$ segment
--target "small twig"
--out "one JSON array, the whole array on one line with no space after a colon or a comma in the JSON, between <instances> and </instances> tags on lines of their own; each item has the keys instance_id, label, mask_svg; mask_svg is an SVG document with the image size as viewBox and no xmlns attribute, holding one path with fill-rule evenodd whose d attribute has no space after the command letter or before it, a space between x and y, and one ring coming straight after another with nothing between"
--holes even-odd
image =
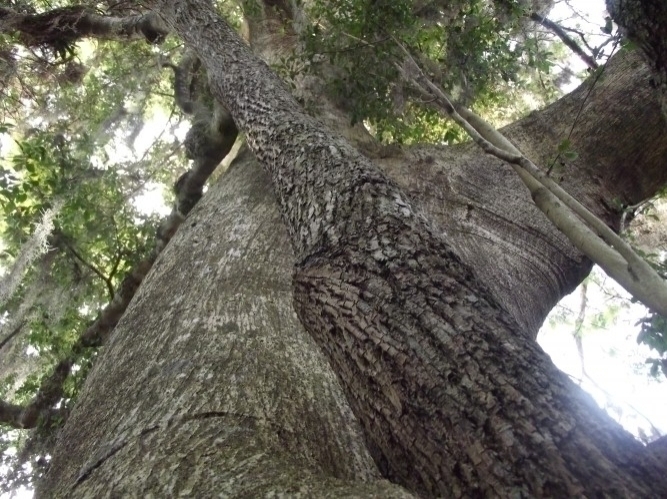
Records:
<instances>
[{"instance_id":1,"label":"small twig","mask_svg":"<svg viewBox=\"0 0 667 499\"><path fill-rule=\"evenodd\" d=\"M122 260L122 255L120 251L117 251L117 254L115 259L112 265L112 268L108 276L109 280L112 280L115 276L118 270L120 263Z\"/></svg>"},{"instance_id":2,"label":"small twig","mask_svg":"<svg viewBox=\"0 0 667 499\"><path fill-rule=\"evenodd\" d=\"M86 267L98 276L104 282L106 287L109 294L110 300L114 299L115 294L113 286L111 279L104 275L105 274L94 265L86 260L69 242L64 234L61 231L60 234L62 237L62 241L67 250L78 260Z\"/></svg>"},{"instance_id":3,"label":"small twig","mask_svg":"<svg viewBox=\"0 0 667 499\"><path fill-rule=\"evenodd\" d=\"M582 338L583 334L582 332L583 324L585 319L588 300L587 295L588 284L586 279L580 286L580 306L578 315L575 321L575 326L573 334L579 357L582 375L582 379L587 375L585 367L583 343Z\"/></svg>"},{"instance_id":4,"label":"small twig","mask_svg":"<svg viewBox=\"0 0 667 499\"><path fill-rule=\"evenodd\" d=\"M629 215L632 213L634 214L637 210L650 203L651 203L651 199L647 199L649 200L644 200L632 205L625 207L621 216L620 227L619 231L622 232L627 228L628 221L627 220Z\"/></svg>"},{"instance_id":5,"label":"small twig","mask_svg":"<svg viewBox=\"0 0 667 499\"><path fill-rule=\"evenodd\" d=\"M0 341L0 349L4 348L21 330L25 324L25 322L21 320L16 326L7 336Z\"/></svg>"},{"instance_id":6,"label":"small twig","mask_svg":"<svg viewBox=\"0 0 667 499\"><path fill-rule=\"evenodd\" d=\"M582 100L576 115L572 121L572 124L565 140L570 140L575 128L579 121L580 117L587 102L598 82L602 77L606 68L606 65L594 73L594 77L588 88L586 94ZM554 159L552 163L548 168L547 175L551 173L553 167L560 157L560 151ZM616 45L612 50L612 56L616 49Z\"/></svg>"}]
</instances>

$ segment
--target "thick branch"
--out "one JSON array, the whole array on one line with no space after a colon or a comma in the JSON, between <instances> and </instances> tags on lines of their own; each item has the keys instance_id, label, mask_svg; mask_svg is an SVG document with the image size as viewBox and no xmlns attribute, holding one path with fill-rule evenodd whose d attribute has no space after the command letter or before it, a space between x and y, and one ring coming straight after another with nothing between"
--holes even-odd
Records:
<instances>
[{"instance_id":1,"label":"thick branch","mask_svg":"<svg viewBox=\"0 0 667 499\"><path fill-rule=\"evenodd\" d=\"M191 86L198 61L195 54L190 51L186 51L177 65L173 64L169 60L161 61L161 67L170 67L174 73L174 97L177 107L185 114L193 114L195 111Z\"/></svg>"},{"instance_id":2,"label":"thick branch","mask_svg":"<svg viewBox=\"0 0 667 499\"><path fill-rule=\"evenodd\" d=\"M501 134L481 118L464 107L454 105L452 99L428 79L406 49L400 44L416 77L412 78L402 66L397 66L407 81L412 81L416 88L438 101L440 108L465 130L470 137L485 151L509 163L530 191L537 206L568 238L571 243L602 268L621 285L650 308L667 317L667 284L651 266L634 252L632 248L596 216L545 174Z\"/></svg>"},{"instance_id":3,"label":"thick branch","mask_svg":"<svg viewBox=\"0 0 667 499\"><path fill-rule=\"evenodd\" d=\"M663 0L606 0L606 6L613 20L619 25L626 36L640 47L653 71L655 82L661 93L663 114L667 115L667 39L665 35L667 28L667 3Z\"/></svg>"},{"instance_id":4,"label":"thick branch","mask_svg":"<svg viewBox=\"0 0 667 499\"><path fill-rule=\"evenodd\" d=\"M120 18L103 16L96 13L87 6L72 6L54 9L41 14L29 14L19 13L7 7L0 7L0 32L18 32L20 42L29 47L50 47L57 51L61 51L69 48L78 40L87 37L106 39L129 39L144 38L150 43L160 43L168 33L165 26L158 17L151 13Z\"/></svg>"},{"instance_id":5,"label":"thick branch","mask_svg":"<svg viewBox=\"0 0 667 499\"><path fill-rule=\"evenodd\" d=\"M517 321L535 336L546 315L563 296L573 291L590 270L590 263L539 211L519 178L508 165L486 153L473 142L454 146L417 145L404 149L397 158L379 159L388 173L406 189L453 244L462 259L482 275L498 301L509 310ZM631 205L654 195L666 184L667 172L663 166L667 151L667 126L661 114L659 102L650 86L650 73L637 52L621 51L605 65L603 79L594 75L579 88L551 105L506 127L501 131L526 155L540 164L552 164L562 141L569 136L571 150L578 152L578 158L559 158L553 179L599 216L609 226L618 231L621 205Z\"/></svg>"},{"instance_id":6,"label":"thick branch","mask_svg":"<svg viewBox=\"0 0 667 499\"><path fill-rule=\"evenodd\" d=\"M648 447L649 452L653 454L663 465L663 466L667 466L667 436L663 436L657 440L650 443Z\"/></svg>"}]
</instances>

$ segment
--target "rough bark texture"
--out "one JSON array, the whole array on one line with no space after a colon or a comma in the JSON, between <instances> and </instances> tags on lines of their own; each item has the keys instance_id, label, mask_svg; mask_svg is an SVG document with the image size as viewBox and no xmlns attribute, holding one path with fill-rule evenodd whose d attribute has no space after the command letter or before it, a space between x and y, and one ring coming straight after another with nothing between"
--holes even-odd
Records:
<instances>
[{"instance_id":1,"label":"rough bark texture","mask_svg":"<svg viewBox=\"0 0 667 499\"><path fill-rule=\"evenodd\" d=\"M261 497L273 492L319 497L346 493L362 497L410 497L405 492L381 479L364 445L360 430L326 361L299 323L292 309L290 271L294 258L266 177L249 154L240 158L199 206L160 256L89 377L85 389L59 440L60 450L38 495L44 497L122 497L152 494L156 497Z\"/></svg>"},{"instance_id":2,"label":"rough bark texture","mask_svg":"<svg viewBox=\"0 0 667 499\"><path fill-rule=\"evenodd\" d=\"M549 230L506 171L485 177L483 167L494 163L471 149L414 148L393 161L416 165L437 179L451 163L461 168L430 201L444 221L440 227L427 221L399 187L348 144L301 111L281 83L201 1L164 2L162 12L208 68L213 93L228 107L271 179L288 233L284 232L263 176L246 155L187 221L149 275L88 380L84 392L61 437L42 495L75 497L122 494L259 496L272 492L318 496L400 496L405 492L379 479L357 425L329 368L294 316L290 301L293 290L298 316L331 362L383 474L424 496L574 497L579 496L661 496L667 486L660 464L560 372L498 301L503 279L492 292L479 281L490 269L471 269L473 243L455 243L445 218L459 216L452 227L465 231L485 209L479 197L490 191L484 183L498 181L498 197L527 208L519 211L523 232L556 248L552 253L563 253L563 267L545 265L550 296L561 293L588 265ZM604 153L591 146L581 165L566 165L567 179L593 206L619 192L631 198L653 188L642 182L621 187L599 167L622 161ZM513 132L521 148L533 158L550 154L534 141L559 144L563 116L572 117L582 105L580 97L523 121ZM579 143L586 149L595 129L608 141L627 131L618 115L610 128L595 122L593 108L583 123ZM296 250L298 265L292 288L286 270L294 261L287 242ZM522 273L516 269L509 280L513 294ZM613 210L604 206L600 213L613 225ZM505 225L514 221L511 208L500 217ZM613 149L630 158L628 142ZM492 227L493 212L478 217ZM652 121L660 138L665 123ZM508 239L518 248L520 231ZM640 161L659 163L647 152ZM482 228L469 241L486 236Z\"/></svg>"},{"instance_id":3,"label":"rough bark texture","mask_svg":"<svg viewBox=\"0 0 667 499\"><path fill-rule=\"evenodd\" d=\"M107 17L98 14L88 6L80 5L54 9L44 13L36 14L26 14L18 12L6 7L0 7L0 32L18 32L22 43L29 47L47 46L62 54L81 38L87 36L93 36L104 39L131 38L144 37L149 43L156 43L162 41L166 35L167 31L159 18L152 14L132 16L123 18Z\"/></svg>"},{"instance_id":4,"label":"rough bark texture","mask_svg":"<svg viewBox=\"0 0 667 499\"><path fill-rule=\"evenodd\" d=\"M334 76L337 69L321 63L317 75L308 75L297 81L296 95L319 120L376 162L393 179L401 186L444 234L461 259L480 277L495 298L532 337L536 336L546 316L560 298L574 290L591 268L591 262L575 249L535 206L526 189L511 168L471 144L453 147L420 145L399 149L379 145L360 124L350 126L349 105L343 98L326 94L324 80ZM576 90L552 105L504 128L502 132L538 165L549 168L566 189L615 229L619 227L622 207L635 204L656 194L667 181L667 122L661 114L650 71L636 51L621 51L603 70L600 77L591 78ZM250 18L249 36L253 47L267 62L276 61L277 55L300 50L293 28L303 25L303 14L297 9L292 9L292 22L287 29L279 29L289 9L282 3L280 8L265 7ZM576 161L556 158L559 145L567 138L578 155Z\"/></svg>"}]
</instances>

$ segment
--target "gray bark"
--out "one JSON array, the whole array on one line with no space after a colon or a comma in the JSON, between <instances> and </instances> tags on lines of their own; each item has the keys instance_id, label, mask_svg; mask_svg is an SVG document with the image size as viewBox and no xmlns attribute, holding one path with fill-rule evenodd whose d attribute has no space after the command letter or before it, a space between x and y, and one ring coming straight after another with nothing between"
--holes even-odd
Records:
<instances>
[{"instance_id":1,"label":"gray bark","mask_svg":"<svg viewBox=\"0 0 667 499\"><path fill-rule=\"evenodd\" d=\"M511 168L495 158L483 153L473 143L454 147L415 146L394 157L377 159L387 173L417 201L466 264L473 268L489 288L495 300L508 310L521 327L534 338L549 311L565 295L573 291L590 269L591 263L568 242L536 208L526 189ZM568 138L579 157L574 161L559 159L552 173L562 186L613 228L618 230L622 206L633 205L656 194L667 181L667 122L661 114L655 93L650 84L650 71L635 52L624 51L612 59L599 80L589 80L576 90L545 109L534 113L502 130L534 163L547 167L554 163L559 143Z\"/></svg>"},{"instance_id":2,"label":"gray bark","mask_svg":"<svg viewBox=\"0 0 667 499\"><path fill-rule=\"evenodd\" d=\"M28 14L22 13L0 5L0 32L18 32L22 43L27 46L49 46L58 52L63 51L82 37L91 36L102 39L123 39L144 38L152 44L163 40L167 33L165 27L160 18L152 14L131 16L120 18L99 15L91 8L81 5L53 9L47 12L38 14Z\"/></svg>"},{"instance_id":3,"label":"gray bark","mask_svg":"<svg viewBox=\"0 0 667 499\"><path fill-rule=\"evenodd\" d=\"M663 113L667 116L667 38L665 34L667 27L667 3L662 0L607 0L606 5L611 16L627 37L639 47L653 71L654 85L660 93Z\"/></svg>"},{"instance_id":4,"label":"gray bark","mask_svg":"<svg viewBox=\"0 0 667 499\"><path fill-rule=\"evenodd\" d=\"M336 493L360 496L409 497L407 493L381 479L364 445L360 429L327 362L299 323L292 308L290 273L294 258L267 179L250 154L240 157L196 209L158 259L89 376L80 399L59 439L60 450L37 494L46 497L114 497L137 496L175 497L184 494L194 497L260 497L271 492L321 497Z\"/></svg>"},{"instance_id":5,"label":"gray bark","mask_svg":"<svg viewBox=\"0 0 667 499\"><path fill-rule=\"evenodd\" d=\"M252 151L270 175L298 262L295 278L295 305L301 321L327 354L343 384L354 411L387 468L384 474L419 494L458 495L476 491L488 494L569 495L578 493L645 494L664 489L665 481L655 462L640 458L641 446L602 415L565 376L558 372L545 354L525 336L445 242L434 234L433 228L414 208L401 190L360 153L303 112L282 83L248 49L228 26L196 1L161 4L162 15L198 53L209 74L213 94L226 105L245 134ZM532 423L520 430L515 423L517 416ZM452 437L453 430L465 435L459 442ZM596 430L582 432L585 423Z\"/></svg>"}]
</instances>

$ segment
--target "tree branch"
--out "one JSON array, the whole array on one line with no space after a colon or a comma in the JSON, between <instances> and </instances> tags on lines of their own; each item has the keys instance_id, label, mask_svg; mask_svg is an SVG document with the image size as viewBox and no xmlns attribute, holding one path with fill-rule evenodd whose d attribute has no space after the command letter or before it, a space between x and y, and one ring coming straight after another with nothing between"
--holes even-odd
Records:
<instances>
[{"instance_id":1,"label":"tree branch","mask_svg":"<svg viewBox=\"0 0 667 499\"><path fill-rule=\"evenodd\" d=\"M567 47L568 47L576 54L592 69L597 69L598 65L594 58L588 54L565 32L561 26L545 17L542 16L536 13L532 13L529 18L550 30L560 38Z\"/></svg>"},{"instance_id":2,"label":"tree branch","mask_svg":"<svg viewBox=\"0 0 667 499\"><path fill-rule=\"evenodd\" d=\"M16 326L7 336L0 341L0 349L4 348L21 330L25 324L25 322L21 320Z\"/></svg>"},{"instance_id":3,"label":"tree branch","mask_svg":"<svg viewBox=\"0 0 667 499\"><path fill-rule=\"evenodd\" d=\"M530 191L536 205L569 240L573 245L601 267L627 290L655 312L667 317L667 285L649 264L636 254L631 247L596 216L570 195L511 144L506 138L480 117L463 106L455 106L452 99L428 79L414 59L404 46L395 40L406 56L409 68L395 64L401 75L419 91L429 97L435 97L441 109L466 131L471 138L485 151L509 163Z\"/></svg>"},{"instance_id":4,"label":"tree branch","mask_svg":"<svg viewBox=\"0 0 667 499\"><path fill-rule=\"evenodd\" d=\"M103 39L132 39L143 38L150 43L160 43L169 32L159 17L152 13L123 17L113 17L100 15L86 6L81 5L53 9L47 12L36 14L19 13L10 8L0 6L0 33L17 32L19 41L27 47L49 47L59 53L70 50L74 42L85 37L93 37Z\"/></svg>"},{"instance_id":5,"label":"tree branch","mask_svg":"<svg viewBox=\"0 0 667 499\"><path fill-rule=\"evenodd\" d=\"M621 27L622 33L639 46L653 71L655 84L661 93L663 114L667 117L667 38L664 33L667 28L667 3L662 0L606 0L607 9L614 21Z\"/></svg>"},{"instance_id":6,"label":"tree branch","mask_svg":"<svg viewBox=\"0 0 667 499\"><path fill-rule=\"evenodd\" d=\"M67 357L59 361L50 376L44 379L37 393L25 408L10 404L0 405L0 422L16 428L34 428L41 420L52 417L55 405L63 396L63 385L77 359L85 349L102 346L107 340L158 256L173 236L185 218L202 196L204 184L221 161L231 150L238 135L238 130L229 112L220 103L214 102L213 109L195 105L198 110L195 116L195 122L189 134L196 145L191 151L193 162L191 169L181 176L174 187L178 201L172 212L161 225L156 235L156 244L150 255L133 267L123 280L110 302L91 325L82 333ZM76 258L102 278L110 285L110 280L78 254L62 237L63 243ZM66 417L66 412L58 411L59 416ZM200 95L205 101L211 95Z\"/></svg>"},{"instance_id":7,"label":"tree branch","mask_svg":"<svg viewBox=\"0 0 667 499\"><path fill-rule=\"evenodd\" d=\"M21 416L23 412L23 407L19 405L13 404L0 400L0 423L4 424L16 429L22 428L21 423Z\"/></svg>"},{"instance_id":8,"label":"tree branch","mask_svg":"<svg viewBox=\"0 0 667 499\"><path fill-rule=\"evenodd\" d=\"M64 246L73 256L94 273L104 282L109 294L109 299L113 301L115 293L110 277L105 276L103 272L94 265L86 260L68 241L66 235L59 231L58 231Z\"/></svg>"}]
</instances>

